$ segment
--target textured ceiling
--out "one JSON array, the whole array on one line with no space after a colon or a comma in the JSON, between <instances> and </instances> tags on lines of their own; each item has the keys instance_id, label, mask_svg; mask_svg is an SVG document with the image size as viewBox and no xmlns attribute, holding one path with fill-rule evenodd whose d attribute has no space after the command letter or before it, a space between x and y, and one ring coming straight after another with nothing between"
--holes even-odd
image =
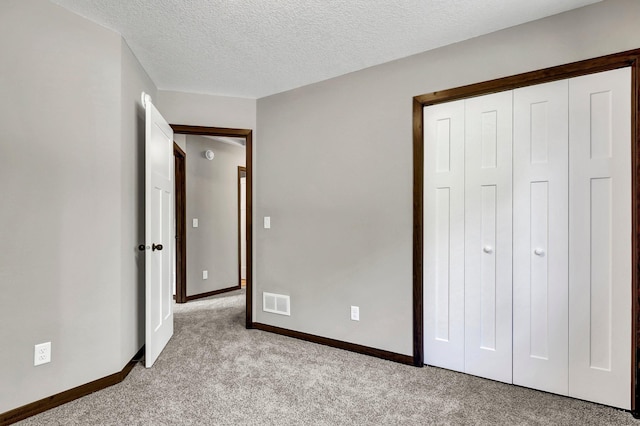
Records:
<instances>
[{"instance_id":1,"label":"textured ceiling","mask_svg":"<svg viewBox=\"0 0 640 426\"><path fill-rule=\"evenodd\" d=\"M488 33L600 1L596 0L108 0L51 0L51 1L118 32L123 36L159 89L255 98L280 92Z\"/></svg>"}]
</instances>

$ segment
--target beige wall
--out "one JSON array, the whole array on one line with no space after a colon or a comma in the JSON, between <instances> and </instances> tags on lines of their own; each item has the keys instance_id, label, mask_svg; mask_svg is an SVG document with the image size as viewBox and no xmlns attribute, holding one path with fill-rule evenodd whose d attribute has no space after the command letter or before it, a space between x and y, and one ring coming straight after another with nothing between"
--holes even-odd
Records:
<instances>
[{"instance_id":1,"label":"beige wall","mask_svg":"<svg viewBox=\"0 0 640 426\"><path fill-rule=\"evenodd\" d=\"M168 91L160 90L157 96L156 105L167 121L172 124L251 129L256 129L256 99L251 99Z\"/></svg>"},{"instance_id":2,"label":"beige wall","mask_svg":"<svg viewBox=\"0 0 640 426\"><path fill-rule=\"evenodd\" d=\"M144 112L139 101L142 90L150 94L158 105L157 88L119 35L44 0L7 0L0 3L0 48L6 60L0 61L0 120L3 128L0 161L0 186L4 201L0 213L0 252L0 288L8 297L0 298L0 342L0 413L108 375L121 370L144 343L144 259L136 249L144 239ZM176 123L226 127L255 128L255 100L250 100L169 92L164 95L168 118ZM52 363L33 367L34 344L52 341Z\"/></svg>"},{"instance_id":3,"label":"beige wall","mask_svg":"<svg viewBox=\"0 0 640 426\"><path fill-rule=\"evenodd\" d=\"M0 211L0 289L4 295L0 300L0 413L119 371L141 346L138 325L140 317L138 266L134 249L140 224L135 190L139 185L139 133L135 102L140 88L155 89L123 44L119 35L92 23L44 0L6 0L0 3L0 100L0 124L3 130L0 160L0 191L3 199ZM52 341L52 363L33 367L34 344Z\"/></svg>"},{"instance_id":4,"label":"beige wall","mask_svg":"<svg viewBox=\"0 0 640 426\"><path fill-rule=\"evenodd\" d=\"M611 0L333 79L258 100L257 112L259 135L256 160L259 188L255 193L254 223L261 225L263 216L272 216L272 229L255 228L255 304L264 291L291 295L291 317L263 313L259 302L255 311L255 321L405 354L412 354L412 96L640 47L640 2L636 0ZM349 319L349 305L359 305L361 321L355 323Z\"/></svg>"},{"instance_id":5,"label":"beige wall","mask_svg":"<svg viewBox=\"0 0 640 426\"><path fill-rule=\"evenodd\" d=\"M588 7L259 100L158 91L117 34L42 0L3 0L0 5L0 122L4 133L0 145L0 288L4 295L0 300L0 413L119 371L138 349L142 339L142 260L135 248L142 236L141 165L142 111L138 101L141 89L150 93L169 123L260 129L254 153L255 259L254 268L257 299L262 291L291 294L291 317L273 316L254 309L257 321L410 355L411 351L412 181L411 98L416 95L610 53L640 47L640 3L636 0L609 0ZM52 341L52 363L33 368L33 344ZM349 305L361 306L361 322L349 322ZM260 228L264 215L272 216L272 230Z\"/></svg>"},{"instance_id":6,"label":"beige wall","mask_svg":"<svg viewBox=\"0 0 640 426\"><path fill-rule=\"evenodd\" d=\"M7 0L0 3L0 50L6 60L0 61L0 120L3 130L0 155L0 192L4 197L0 213L0 288L7 297L0 298L0 413L120 371L144 343L144 259L136 249L144 239L144 111L140 104L140 92L147 91L158 105L158 95L154 84L119 35L44 0ZM228 127L255 128L255 100L216 97L169 92L165 97L168 117L178 123ZM33 367L34 344L52 341L52 363Z\"/></svg>"}]
</instances>

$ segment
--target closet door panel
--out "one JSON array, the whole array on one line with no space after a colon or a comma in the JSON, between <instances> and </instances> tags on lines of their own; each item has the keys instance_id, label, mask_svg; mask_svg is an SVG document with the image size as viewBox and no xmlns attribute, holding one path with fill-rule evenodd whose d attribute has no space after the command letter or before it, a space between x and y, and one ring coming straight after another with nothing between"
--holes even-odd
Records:
<instances>
[{"instance_id":1,"label":"closet door panel","mask_svg":"<svg viewBox=\"0 0 640 426\"><path fill-rule=\"evenodd\" d=\"M570 127L570 224L569 295L569 395L626 409L630 409L631 359L631 164L630 156L631 78L630 67L569 79Z\"/></svg>"},{"instance_id":2,"label":"closet door panel","mask_svg":"<svg viewBox=\"0 0 640 426\"><path fill-rule=\"evenodd\" d=\"M510 383L512 378L512 175L512 92L504 92L465 100L465 372L483 377Z\"/></svg>"},{"instance_id":3,"label":"closet door panel","mask_svg":"<svg viewBox=\"0 0 640 426\"><path fill-rule=\"evenodd\" d=\"M433 365L458 371L464 371L464 100L424 108L424 287L424 314L425 364Z\"/></svg>"},{"instance_id":4,"label":"closet door panel","mask_svg":"<svg viewBox=\"0 0 640 426\"><path fill-rule=\"evenodd\" d=\"M566 395L568 391L568 80L550 83L514 90L514 149L513 164L514 194L513 227L514 231L513 252L513 383L537 389Z\"/></svg>"}]
</instances>

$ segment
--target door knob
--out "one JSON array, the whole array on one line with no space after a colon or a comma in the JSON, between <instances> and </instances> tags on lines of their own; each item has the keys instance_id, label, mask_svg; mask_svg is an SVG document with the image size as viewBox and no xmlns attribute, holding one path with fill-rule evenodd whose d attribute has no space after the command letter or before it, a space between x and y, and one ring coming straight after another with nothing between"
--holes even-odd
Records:
<instances>
[{"instance_id":1,"label":"door knob","mask_svg":"<svg viewBox=\"0 0 640 426\"><path fill-rule=\"evenodd\" d=\"M545 255L545 250L540 248L536 248L534 251L534 254L541 257Z\"/></svg>"},{"instance_id":2,"label":"door knob","mask_svg":"<svg viewBox=\"0 0 640 426\"><path fill-rule=\"evenodd\" d=\"M144 251L146 248L147 247L143 244L141 244L138 246L138 250L140 251Z\"/></svg>"},{"instance_id":3,"label":"door knob","mask_svg":"<svg viewBox=\"0 0 640 426\"><path fill-rule=\"evenodd\" d=\"M493 252L493 248L490 246L486 246L483 248L483 252L489 254Z\"/></svg>"},{"instance_id":4,"label":"door knob","mask_svg":"<svg viewBox=\"0 0 640 426\"><path fill-rule=\"evenodd\" d=\"M152 244L152 251L159 250L157 251L161 251L163 248L162 244Z\"/></svg>"}]
</instances>

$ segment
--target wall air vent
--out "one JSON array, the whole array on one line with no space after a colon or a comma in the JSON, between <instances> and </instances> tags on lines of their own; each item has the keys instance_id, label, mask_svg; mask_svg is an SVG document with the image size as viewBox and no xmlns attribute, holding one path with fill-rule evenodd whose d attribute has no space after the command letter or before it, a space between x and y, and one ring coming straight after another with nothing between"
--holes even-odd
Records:
<instances>
[{"instance_id":1,"label":"wall air vent","mask_svg":"<svg viewBox=\"0 0 640 426\"><path fill-rule=\"evenodd\" d=\"M263 292L263 311L277 314L290 316L290 296Z\"/></svg>"}]
</instances>

